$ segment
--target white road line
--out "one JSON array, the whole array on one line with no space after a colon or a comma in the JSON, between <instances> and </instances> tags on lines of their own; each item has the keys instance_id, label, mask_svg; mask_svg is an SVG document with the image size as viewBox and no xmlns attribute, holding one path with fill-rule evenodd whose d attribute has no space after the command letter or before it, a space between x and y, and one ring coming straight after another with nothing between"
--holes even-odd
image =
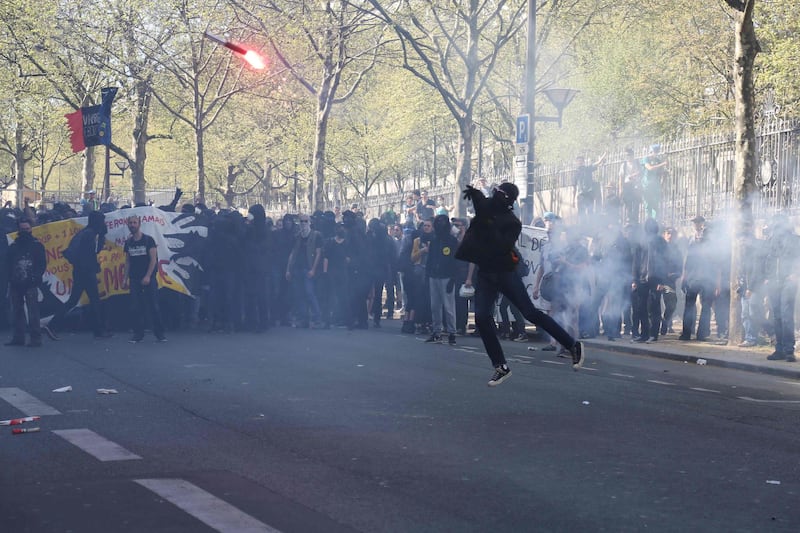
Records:
<instances>
[{"instance_id":1,"label":"white road line","mask_svg":"<svg viewBox=\"0 0 800 533\"><path fill-rule=\"evenodd\" d=\"M800 386L800 381L781 381L781 383L789 384L791 385Z\"/></svg>"},{"instance_id":2,"label":"white road line","mask_svg":"<svg viewBox=\"0 0 800 533\"><path fill-rule=\"evenodd\" d=\"M57 410L44 403L21 389L12 387L10 388L0 388L0 398L12 405L28 416L58 415L62 414Z\"/></svg>"},{"instance_id":3,"label":"white road line","mask_svg":"<svg viewBox=\"0 0 800 533\"><path fill-rule=\"evenodd\" d=\"M512 357L509 357L508 360L509 362L513 362L521 364L530 364L533 362L532 361L520 359Z\"/></svg>"},{"instance_id":4,"label":"white road line","mask_svg":"<svg viewBox=\"0 0 800 533\"><path fill-rule=\"evenodd\" d=\"M631 378L635 378L635 376L626 374L618 373L610 373L610 375L620 377Z\"/></svg>"},{"instance_id":5,"label":"white road line","mask_svg":"<svg viewBox=\"0 0 800 533\"><path fill-rule=\"evenodd\" d=\"M558 365L565 365L566 363L558 361L556 361L542 360L542 363L544 363Z\"/></svg>"},{"instance_id":6,"label":"white road line","mask_svg":"<svg viewBox=\"0 0 800 533\"><path fill-rule=\"evenodd\" d=\"M781 403L796 404L800 404L800 400L771 400L757 399L749 397L742 396L737 397L742 400L750 401L760 403Z\"/></svg>"},{"instance_id":7,"label":"white road line","mask_svg":"<svg viewBox=\"0 0 800 533\"><path fill-rule=\"evenodd\" d=\"M110 461L131 460L141 459L141 457L88 429L68 429L66 430L55 430L52 432L63 438L87 453L104 462Z\"/></svg>"},{"instance_id":8,"label":"white road line","mask_svg":"<svg viewBox=\"0 0 800 533\"><path fill-rule=\"evenodd\" d=\"M691 387L690 389L695 391L713 393L720 393L720 391L696 387Z\"/></svg>"},{"instance_id":9,"label":"white road line","mask_svg":"<svg viewBox=\"0 0 800 533\"><path fill-rule=\"evenodd\" d=\"M198 487L184 480L178 479L136 479L136 483L150 490L158 495L204 523L222 533L280 533L279 531L263 523Z\"/></svg>"},{"instance_id":10,"label":"white road line","mask_svg":"<svg viewBox=\"0 0 800 533\"><path fill-rule=\"evenodd\" d=\"M472 354L476 353L472 350L464 348L455 348L452 350L464 352Z\"/></svg>"},{"instance_id":11,"label":"white road line","mask_svg":"<svg viewBox=\"0 0 800 533\"><path fill-rule=\"evenodd\" d=\"M598 371L598 369L584 366L582 366L581 368L580 366L580 371Z\"/></svg>"},{"instance_id":12,"label":"white road line","mask_svg":"<svg viewBox=\"0 0 800 533\"><path fill-rule=\"evenodd\" d=\"M647 382L663 385L672 386L675 384L673 383L656 380L647 380Z\"/></svg>"}]
</instances>

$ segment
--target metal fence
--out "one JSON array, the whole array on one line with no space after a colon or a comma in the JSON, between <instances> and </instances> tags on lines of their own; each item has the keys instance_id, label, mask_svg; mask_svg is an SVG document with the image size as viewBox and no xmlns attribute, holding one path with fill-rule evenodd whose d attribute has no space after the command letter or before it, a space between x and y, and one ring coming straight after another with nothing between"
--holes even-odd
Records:
<instances>
[{"instance_id":1,"label":"metal fence","mask_svg":"<svg viewBox=\"0 0 800 533\"><path fill-rule=\"evenodd\" d=\"M700 213L707 218L726 216L734 206L735 140L732 132L701 137L689 137L661 144L661 155L668 160L668 170L662 181L662 202L659 211L660 221L671 225L684 225L688 219ZM755 180L757 191L751 199L755 218L766 218L777 210L794 213L800 205L800 120L768 120L761 124L757 132L758 162ZM569 218L575 214L575 207L572 203L572 188L575 165L563 165L538 166L534 174L535 206L536 212L553 211ZM603 186L617 184L619 170L624 160L624 148L610 153L594 175ZM641 159L647 154L647 146L633 146L636 156Z\"/></svg>"},{"instance_id":2,"label":"metal fence","mask_svg":"<svg viewBox=\"0 0 800 533\"><path fill-rule=\"evenodd\" d=\"M659 210L659 222L680 227L698 213L708 218L725 216L734 206L735 142L733 131L699 137L688 137L661 143L661 155L669 161L668 171L662 182L662 204ZM755 180L757 191L752 200L755 218L762 219L779 210L795 215L800 208L800 119L771 119L762 122L757 131L758 162ZM576 210L573 200L573 179L576 167L573 161L550 165L537 165L534 174L534 215L549 210L574 221ZM378 216L390 208L399 213L404 203L405 193L396 192L369 196L366 200L356 197L341 204L343 209L356 202L369 216ZM605 186L617 184L619 170L624 160L624 146L608 151L606 158L594 174L605 192ZM264 206L269 215L276 216L293 211L308 211L307 198L301 197L296 208L285 199ZM444 197L447 204L452 205L458 192L453 185L427 188L430 198ZM80 191L47 191L44 201L61 200L77 205L81 196ZM147 190L147 198L157 206L171 202L174 188ZM254 203L263 203L263 196L237 195L235 207L245 210ZM497 183L510 178L510 173L487 176L489 183ZM632 145L636 156L641 159L646 155L648 146ZM206 199L209 207L220 201L223 207L226 203L212 192ZM193 194L187 190L181 202L191 201Z\"/></svg>"},{"instance_id":3,"label":"metal fence","mask_svg":"<svg viewBox=\"0 0 800 533\"><path fill-rule=\"evenodd\" d=\"M723 217L730 213L734 203L735 153L735 140L733 131L713 135L683 138L661 144L661 155L668 160L668 170L662 181L662 201L659 211L659 222L677 226L686 225L688 220L699 213L708 218ZM766 219L777 210L795 215L800 208L800 121L793 119L771 119L761 123L757 131L758 162L755 180L757 191L751 199L755 218ZM573 181L576 168L574 161L549 165L537 165L534 174L534 215L548 211L556 212L568 220L575 220L576 212L573 197ZM608 151L605 161L598 166L595 176L604 192L609 184L617 190L619 170L624 160L625 146ZM370 197L365 205L375 213L385 211L389 206L396 210L402 205L403 194L396 193ZM456 192L453 186L429 189L429 197L443 196L453 200ZM631 145L636 157L642 160L647 154L649 145ZM489 182L500 182L509 177L510 173L488 177ZM601 196L599 204L606 199Z\"/></svg>"}]
</instances>

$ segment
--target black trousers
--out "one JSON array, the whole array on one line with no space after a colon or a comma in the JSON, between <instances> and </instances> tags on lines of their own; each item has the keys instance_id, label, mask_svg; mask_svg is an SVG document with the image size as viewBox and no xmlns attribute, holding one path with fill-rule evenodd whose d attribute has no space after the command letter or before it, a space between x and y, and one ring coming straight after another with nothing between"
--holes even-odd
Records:
<instances>
[{"instance_id":1,"label":"black trousers","mask_svg":"<svg viewBox=\"0 0 800 533\"><path fill-rule=\"evenodd\" d=\"M550 335L566 349L571 350L575 344L575 340L550 316L534 306L529 297L521 278L514 272L487 273L479 271L476 279L475 310L475 321L485 348L494 368L506 363L503 351L497 336L496 325L493 319L495 302L499 292L507 297L509 301L519 309L526 320L541 328Z\"/></svg>"},{"instance_id":2,"label":"black trousers","mask_svg":"<svg viewBox=\"0 0 800 533\"><path fill-rule=\"evenodd\" d=\"M9 292L11 299L13 314L13 341L18 342L25 342L26 324L25 307L27 306L28 313L27 320L27 329L30 334L30 339L35 342L40 341L41 337L39 305L38 300L38 288L34 287L30 288L14 286L9 286Z\"/></svg>"},{"instance_id":3,"label":"black trousers","mask_svg":"<svg viewBox=\"0 0 800 533\"><path fill-rule=\"evenodd\" d=\"M90 325L95 335L100 335L103 331L100 315L100 307L101 303L99 294L96 273L90 270L76 269L73 272L73 283L70 296L66 303L57 311L50 323L52 329L57 330L60 328L67 313L78 304L83 293L86 292L89 302L88 309L90 317Z\"/></svg>"},{"instance_id":4,"label":"black trousers","mask_svg":"<svg viewBox=\"0 0 800 533\"><path fill-rule=\"evenodd\" d=\"M164 329L158 299L158 288L157 283L154 278L148 285L142 285L141 280L135 280L131 279L130 284L131 310L133 321L133 329L135 337L140 338L144 336L144 331L146 319L148 316L153 326L153 332L157 338L164 338Z\"/></svg>"},{"instance_id":5,"label":"black trousers","mask_svg":"<svg viewBox=\"0 0 800 533\"><path fill-rule=\"evenodd\" d=\"M789 281L782 282L772 282L769 286L769 299L771 314L771 318L775 331L776 344L775 348L775 352L787 355L794 355L795 343L795 321L794 316L797 287L796 283Z\"/></svg>"}]
</instances>

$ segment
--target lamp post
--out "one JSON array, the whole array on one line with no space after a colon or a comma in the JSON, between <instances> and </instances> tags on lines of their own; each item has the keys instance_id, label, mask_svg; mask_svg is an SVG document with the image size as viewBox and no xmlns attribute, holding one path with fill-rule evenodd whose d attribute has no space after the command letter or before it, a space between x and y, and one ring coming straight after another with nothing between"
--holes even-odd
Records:
<instances>
[{"instance_id":1,"label":"lamp post","mask_svg":"<svg viewBox=\"0 0 800 533\"><path fill-rule=\"evenodd\" d=\"M577 96L578 90L550 88L543 91L558 112L558 117L536 116L535 107L536 83L536 18L537 0L528 0L527 20L528 24L524 93L523 97L524 105L524 113L528 115L529 119L526 145L518 147L518 155L521 148L524 153L526 175L524 196L527 203L523 208L523 221L532 221L533 215L534 193L535 145L535 122L557 122L561 128L563 109Z\"/></svg>"},{"instance_id":2,"label":"lamp post","mask_svg":"<svg viewBox=\"0 0 800 533\"><path fill-rule=\"evenodd\" d=\"M120 173L115 173L109 172L109 176L121 176L124 180L124 175L125 171L130 167L130 163L126 158L121 161L115 161L115 166L119 169ZM111 197L110 180L109 178L108 189L104 190L105 198L102 200L107 201Z\"/></svg>"}]
</instances>

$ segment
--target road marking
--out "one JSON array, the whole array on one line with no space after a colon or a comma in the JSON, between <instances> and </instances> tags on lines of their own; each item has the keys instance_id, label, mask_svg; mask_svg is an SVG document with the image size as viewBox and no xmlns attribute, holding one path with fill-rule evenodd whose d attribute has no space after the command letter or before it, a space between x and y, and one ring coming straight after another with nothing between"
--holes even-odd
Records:
<instances>
[{"instance_id":1,"label":"road marking","mask_svg":"<svg viewBox=\"0 0 800 533\"><path fill-rule=\"evenodd\" d=\"M580 369L582 371L598 371L598 369L589 367L581 366Z\"/></svg>"},{"instance_id":2,"label":"road marking","mask_svg":"<svg viewBox=\"0 0 800 533\"><path fill-rule=\"evenodd\" d=\"M675 384L673 383L656 380L646 380L651 383L663 385L672 386Z\"/></svg>"},{"instance_id":3,"label":"road marking","mask_svg":"<svg viewBox=\"0 0 800 533\"><path fill-rule=\"evenodd\" d=\"M509 357L508 360L509 362L513 362L521 364L531 364L532 362L533 361L519 359L514 357Z\"/></svg>"},{"instance_id":4,"label":"road marking","mask_svg":"<svg viewBox=\"0 0 800 533\"><path fill-rule=\"evenodd\" d=\"M475 352L469 349L461 348L455 348L452 350L457 351L465 352L467 353L474 354Z\"/></svg>"},{"instance_id":5,"label":"road marking","mask_svg":"<svg viewBox=\"0 0 800 533\"><path fill-rule=\"evenodd\" d=\"M692 387L691 390L702 392L715 393L721 393L719 392L721 391L702 388L696 387L698 388Z\"/></svg>"},{"instance_id":6,"label":"road marking","mask_svg":"<svg viewBox=\"0 0 800 533\"><path fill-rule=\"evenodd\" d=\"M771 400L757 399L749 397L742 396L737 397L742 400L750 401L760 403L783 403L796 404L800 404L800 400Z\"/></svg>"},{"instance_id":7,"label":"road marking","mask_svg":"<svg viewBox=\"0 0 800 533\"><path fill-rule=\"evenodd\" d=\"M141 459L141 457L88 429L68 429L66 430L55 430L52 432L63 438L87 453L104 462L110 461L131 460Z\"/></svg>"},{"instance_id":8,"label":"road marking","mask_svg":"<svg viewBox=\"0 0 800 533\"><path fill-rule=\"evenodd\" d=\"M542 360L542 363L544 363L558 365L565 365L566 363L558 361L556 361Z\"/></svg>"},{"instance_id":9,"label":"road marking","mask_svg":"<svg viewBox=\"0 0 800 533\"><path fill-rule=\"evenodd\" d=\"M609 375L620 377L631 378L635 378L635 376L626 374L618 373L612 373Z\"/></svg>"},{"instance_id":10,"label":"road marking","mask_svg":"<svg viewBox=\"0 0 800 533\"><path fill-rule=\"evenodd\" d=\"M21 411L28 416L58 415L62 414L57 410L42 402L33 396L18 388L11 387L9 388L0 388L0 399L4 400Z\"/></svg>"},{"instance_id":11,"label":"road marking","mask_svg":"<svg viewBox=\"0 0 800 533\"><path fill-rule=\"evenodd\" d=\"M800 386L800 382L794 381L780 381L783 383L798 386Z\"/></svg>"},{"instance_id":12,"label":"road marking","mask_svg":"<svg viewBox=\"0 0 800 533\"><path fill-rule=\"evenodd\" d=\"M222 533L280 533L279 531L261 522L185 480L177 479L135 479L136 483L148 489L214 529Z\"/></svg>"}]
</instances>

